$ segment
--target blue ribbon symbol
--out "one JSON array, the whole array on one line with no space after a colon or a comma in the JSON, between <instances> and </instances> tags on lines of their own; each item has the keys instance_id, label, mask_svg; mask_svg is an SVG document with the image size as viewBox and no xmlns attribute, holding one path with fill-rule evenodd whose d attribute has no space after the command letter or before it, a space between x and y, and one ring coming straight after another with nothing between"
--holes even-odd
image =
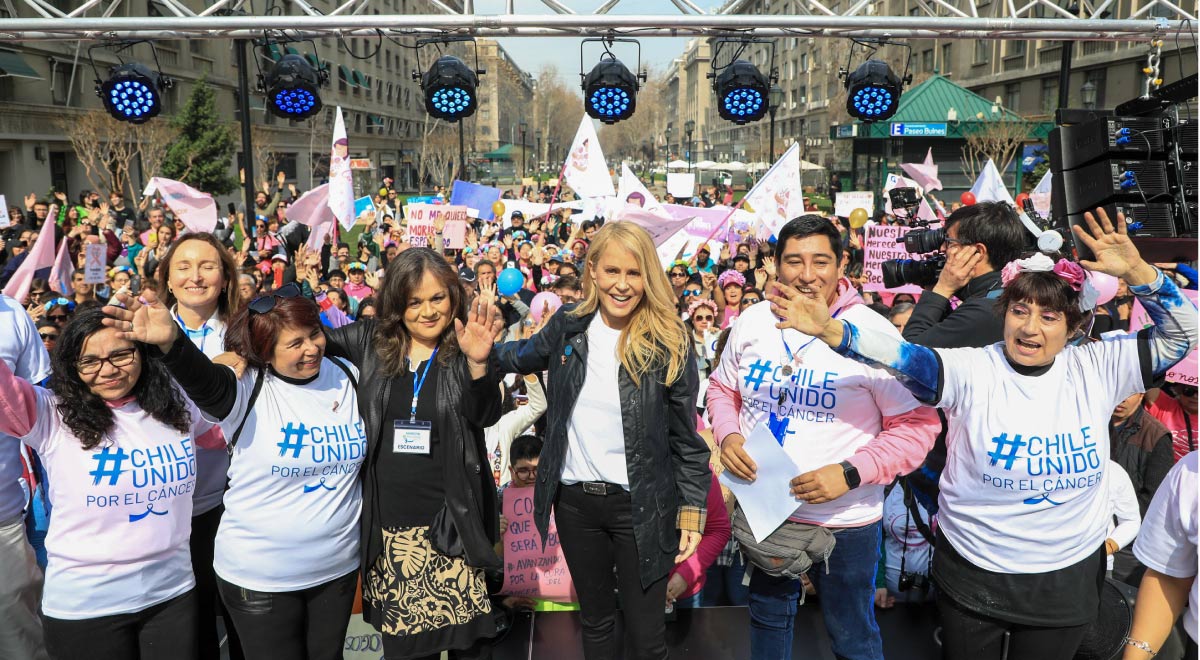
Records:
<instances>
[{"instance_id":1,"label":"blue ribbon symbol","mask_svg":"<svg viewBox=\"0 0 1200 660\"><path fill-rule=\"evenodd\" d=\"M155 511L153 508L153 503L148 504L145 512L138 514L130 514L128 517L130 523L137 522L145 518L152 513L158 516L163 516L168 515L169 511Z\"/></svg>"},{"instance_id":2,"label":"blue ribbon symbol","mask_svg":"<svg viewBox=\"0 0 1200 660\"><path fill-rule=\"evenodd\" d=\"M335 491L337 487L327 485L325 477L323 476L318 484L310 486L306 485L302 488L305 494L310 493L323 488L329 491Z\"/></svg>"}]
</instances>

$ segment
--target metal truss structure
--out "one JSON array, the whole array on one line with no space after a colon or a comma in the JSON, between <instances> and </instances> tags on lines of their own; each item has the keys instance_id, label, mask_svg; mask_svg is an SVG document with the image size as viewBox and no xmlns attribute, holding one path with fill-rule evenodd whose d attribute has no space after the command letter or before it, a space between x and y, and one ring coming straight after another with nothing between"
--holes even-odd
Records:
<instances>
[{"instance_id":1,"label":"metal truss structure","mask_svg":"<svg viewBox=\"0 0 1200 660\"><path fill-rule=\"evenodd\" d=\"M125 0L87 0L69 12L56 8L51 0L0 0L11 16L18 16L15 4L29 8L41 18L11 18L0 21L0 41L81 41L208 39L224 40L261 37L266 30L298 37L426 37L440 35L464 35L494 37L592 37L603 36L664 37L788 37L1005 40L1112 41L1151 41L1157 39L1194 38L1197 32L1196 7L1182 8L1183 0L1149 0L1128 18L1109 18L1119 0L1071 0L1074 12L1050 0L1001 0L1003 17L979 17L974 0L914 0L925 16L890 16L874 13L881 0L849 0L847 8L835 11L820 0L773 0L795 14L737 13L756 0L731 0L716 13L705 13L690 0L670 0L680 13L669 15L636 15L611 13L623 0L608 0L591 13L578 13L561 0L539 0L556 13L545 15L515 13L515 0L507 0L504 14L477 14L474 0L425 0L436 13L399 15L367 12L382 7L372 0L348 0L325 14L305 0L275 0L297 8L302 16L252 15L256 3L245 0L216 0L197 13L179 0L151 0L159 15L113 16L124 1L142 14L148 3Z\"/></svg>"}]
</instances>

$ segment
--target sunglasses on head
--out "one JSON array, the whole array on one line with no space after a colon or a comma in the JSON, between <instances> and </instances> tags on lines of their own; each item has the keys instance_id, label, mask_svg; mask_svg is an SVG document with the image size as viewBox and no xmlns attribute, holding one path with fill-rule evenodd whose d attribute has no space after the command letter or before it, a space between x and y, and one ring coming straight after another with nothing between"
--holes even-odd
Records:
<instances>
[{"instance_id":1,"label":"sunglasses on head","mask_svg":"<svg viewBox=\"0 0 1200 660\"><path fill-rule=\"evenodd\" d=\"M294 281L283 286L274 292L257 297L248 305L249 309L252 314L266 314L273 310L278 299L299 297L301 295L301 289Z\"/></svg>"}]
</instances>

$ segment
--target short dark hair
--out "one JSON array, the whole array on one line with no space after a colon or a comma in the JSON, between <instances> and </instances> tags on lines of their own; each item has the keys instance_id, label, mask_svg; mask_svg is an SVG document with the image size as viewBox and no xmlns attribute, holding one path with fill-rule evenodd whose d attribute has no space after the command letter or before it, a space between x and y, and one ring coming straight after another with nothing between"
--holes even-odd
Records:
<instances>
[{"instance_id":1,"label":"short dark hair","mask_svg":"<svg viewBox=\"0 0 1200 660\"><path fill-rule=\"evenodd\" d=\"M495 275L498 271L496 265L487 259L479 259L474 268L475 273L477 278L479 273L479 269L484 266L489 266Z\"/></svg>"},{"instance_id":2,"label":"short dark hair","mask_svg":"<svg viewBox=\"0 0 1200 660\"><path fill-rule=\"evenodd\" d=\"M509 453L509 465L515 465L518 460L533 460L539 457L543 447L543 441L535 435L520 435L511 442Z\"/></svg>"},{"instance_id":3,"label":"short dark hair","mask_svg":"<svg viewBox=\"0 0 1200 660\"><path fill-rule=\"evenodd\" d=\"M559 291L568 289L573 290L581 290L582 288L580 280L577 276L568 275L557 278L550 286L551 291Z\"/></svg>"},{"instance_id":4,"label":"short dark hair","mask_svg":"<svg viewBox=\"0 0 1200 660\"><path fill-rule=\"evenodd\" d=\"M973 205L963 206L949 215L944 226L948 230L953 226L957 226L957 240L970 244L981 243L987 248L989 264L996 270L1019 258L1022 252L1032 247L1032 236L1021 223L1016 211L1007 203L999 202L980 202Z\"/></svg>"},{"instance_id":5,"label":"short dark hair","mask_svg":"<svg viewBox=\"0 0 1200 660\"><path fill-rule=\"evenodd\" d=\"M1063 313L1070 333L1081 329L1088 315L1079 307L1080 293L1075 291L1068 283L1053 272L1023 272L1005 286L996 306L997 312L1001 317L1005 316L1010 305L1014 303L1033 303L1043 308Z\"/></svg>"},{"instance_id":6,"label":"short dark hair","mask_svg":"<svg viewBox=\"0 0 1200 660\"><path fill-rule=\"evenodd\" d=\"M276 298L274 307L267 313L252 313L248 306L242 308L233 318L229 325L225 340L225 349L237 354L253 367L265 368L274 351L280 333L285 327L308 328L322 328L320 316L321 310L313 301L303 297L287 298Z\"/></svg>"},{"instance_id":7,"label":"short dark hair","mask_svg":"<svg viewBox=\"0 0 1200 660\"><path fill-rule=\"evenodd\" d=\"M806 214L790 220L779 230L774 252L775 261L780 263L787 242L792 239L803 239L813 235L822 235L828 238L835 260L835 265L840 265L842 254L841 234L835 226L825 218L814 214Z\"/></svg>"},{"instance_id":8,"label":"short dark hair","mask_svg":"<svg viewBox=\"0 0 1200 660\"><path fill-rule=\"evenodd\" d=\"M347 280L347 276L345 272L339 269L334 269L329 272L326 277L326 282L335 277L339 277L343 280Z\"/></svg>"}]
</instances>

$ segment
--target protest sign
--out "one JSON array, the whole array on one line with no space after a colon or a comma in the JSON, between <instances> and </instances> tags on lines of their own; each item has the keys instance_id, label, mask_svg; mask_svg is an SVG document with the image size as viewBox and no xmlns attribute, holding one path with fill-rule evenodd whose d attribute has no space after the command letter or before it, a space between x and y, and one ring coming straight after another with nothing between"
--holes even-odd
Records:
<instances>
[{"instance_id":1,"label":"protest sign","mask_svg":"<svg viewBox=\"0 0 1200 660\"><path fill-rule=\"evenodd\" d=\"M905 235L912 228L896 225L871 225L866 228L863 246L864 256L863 273L867 280L862 287L867 291L889 291L895 293L905 293L920 294L923 290L914 284L890 289L884 287L882 275L882 263L887 260L920 258L920 256L911 254L906 251L902 242L897 243L897 239Z\"/></svg>"},{"instance_id":2,"label":"protest sign","mask_svg":"<svg viewBox=\"0 0 1200 660\"><path fill-rule=\"evenodd\" d=\"M465 206L449 205L411 204L405 207L405 214L408 224L408 242L411 247L431 247L431 240L435 232L435 225L443 224L443 240L447 239L444 224L454 222L462 224L463 240L465 244L465 225L468 219L468 211Z\"/></svg>"},{"instance_id":3,"label":"protest sign","mask_svg":"<svg viewBox=\"0 0 1200 660\"><path fill-rule=\"evenodd\" d=\"M84 283L91 284L103 284L106 280L106 258L107 244L103 243L90 243L85 245Z\"/></svg>"},{"instance_id":4,"label":"protest sign","mask_svg":"<svg viewBox=\"0 0 1200 660\"><path fill-rule=\"evenodd\" d=\"M694 195L695 187L695 173L689 172L669 172L667 175L667 192L675 198L685 200L689 199Z\"/></svg>"},{"instance_id":5,"label":"protest sign","mask_svg":"<svg viewBox=\"0 0 1200 660\"><path fill-rule=\"evenodd\" d=\"M856 209L861 208L865 210L869 216L873 214L874 210L874 193L870 191L849 191L835 193L835 204L834 215L843 218L848 218L851 212Z\"/></svg>"},{"instance_id":6,"label":"protest sign","mask_svg":"<svg viewBox=\"0 0 1200 660\"><path fill-rule=\"evenodd\" d=\"M1197 351L1195 349L1167 371L1165 378L1168 382L1174 382L1186 385L1197 386L1200 382L1197 375L1197 368L1198 356ZM1135 299L1132 305L1130 316L1130 332L1136 333L1145 327L1155 324L1139 301ZM1182 291L1194 303L1198 303L1198 291L1186 289Z\"/></svg>"},{"instance_id":7,"label":"protest sign","mask_svg":"<svg viewBox=\"0 0 1200 660\"><path fill-rule=\"evenodd\" d=\"M530 487L519 488L509 487L503 492L502 513L508 527L503 531L504 561L504 586L500 593L507 595L520 596L567 603L578 601L560 544L554 518L550 519L547 541L543 549L540 535L534 523L534 489Z\"/></svg>"},{"instance_id":8,"label":"protest sign","mask_svg":"<svg viewBox=\"0 0 1200 660\"><path fill-rule=\"evenodd\" d=\"M494 202L500 199L502 193L500 189L459 180L454 180L450 201L450 205L461 205L466 207L469 217L490 221L495 219L495 215L492 209Z\"/></svg>"}]
</instances>

